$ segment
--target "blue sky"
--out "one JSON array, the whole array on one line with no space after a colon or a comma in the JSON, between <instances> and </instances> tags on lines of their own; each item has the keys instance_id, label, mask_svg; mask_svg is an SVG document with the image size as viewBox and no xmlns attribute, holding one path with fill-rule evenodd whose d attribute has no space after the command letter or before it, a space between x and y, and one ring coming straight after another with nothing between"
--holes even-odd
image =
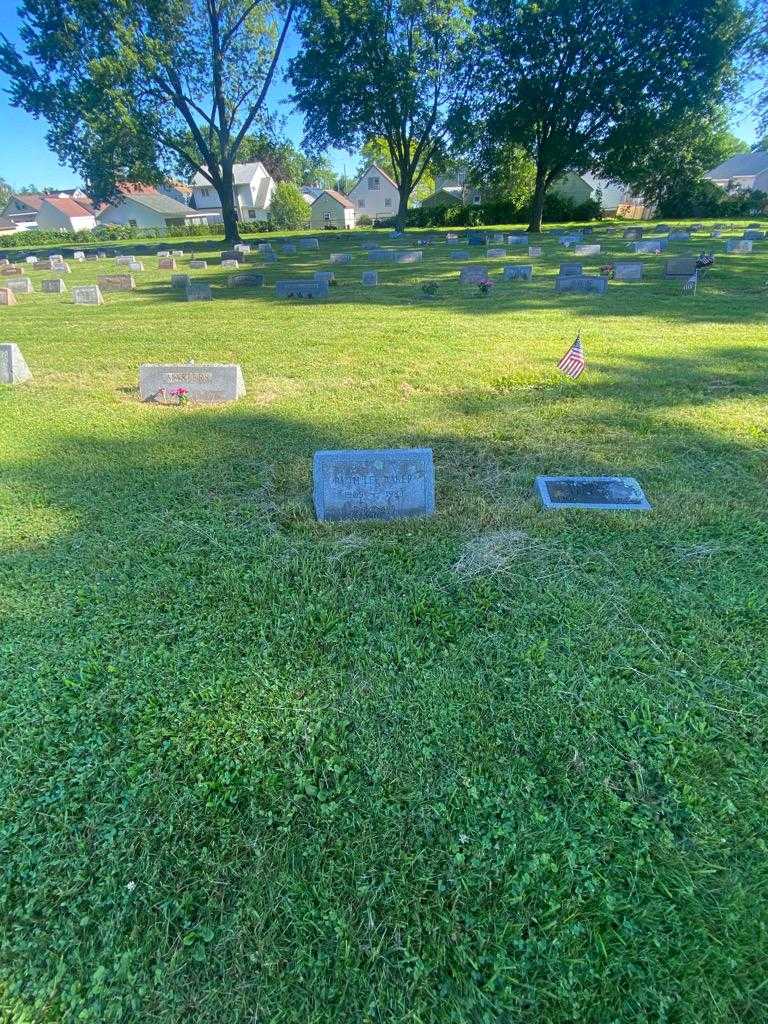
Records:
<instances>
[{"instance_id":1,"label":"blue sky","mask_svg":"<svg viewBox=\"0 0 768 1024\"><path fill-rule=\"evenodd\" d=\"M8 79L0 72L0 122L2 126L3 144L0 154L0 177L17 187L28 184L66 188L80 184L79 177L48 148L45 138L47 126L45 122L11 106L7 93ZM269 100L273 111L286 119L285 132L295 144L300 145L303 127L303 117L292 112L288 99L289 89L282 79L274 84ZM755 117L742 104L742 108L733 110L730 128L749 144L757 139L757 126ZM333 149L328 155L337 171L353 173L357 163L356 155ZM6 15L2 28L12 41L18 40L18 19L15 9ZM290 39L287 56L295 49L297 42L295 37ZM11 4L12 0L0 0L0 7ZM754 85L747 87L746 92L754 91Z\"/></svg>"}]
</instances>

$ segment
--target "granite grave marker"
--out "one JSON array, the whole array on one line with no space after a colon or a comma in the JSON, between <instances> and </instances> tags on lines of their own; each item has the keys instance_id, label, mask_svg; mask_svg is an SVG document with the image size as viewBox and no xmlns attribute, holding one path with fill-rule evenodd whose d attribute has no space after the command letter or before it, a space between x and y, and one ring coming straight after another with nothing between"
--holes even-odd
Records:
<instances>
[{"instance_id":1,"label":"granite grave marker","mask_svg":"<svg viewBox=\"0 0 768 1024\"><path fill-rule=\"evenodd\" d=\"M435 510L433 457L431 449L415 448L410 449L319 451L315 453L313 464L313 497L318 520L331 522L368 519L391 520L432 514Z\"/></svg>"}]
</instances>

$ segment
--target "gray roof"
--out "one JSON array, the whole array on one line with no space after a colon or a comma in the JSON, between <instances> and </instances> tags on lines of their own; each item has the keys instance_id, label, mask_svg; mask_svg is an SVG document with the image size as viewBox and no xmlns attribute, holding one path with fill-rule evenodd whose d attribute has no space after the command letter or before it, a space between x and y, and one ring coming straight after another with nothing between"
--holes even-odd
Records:
<instances>
[{"instance_id":1,"label":"gray roof","mask_svg":"<svg viewBox=\"0 0 768 1024\"><path fill-rule=\"evenodd\" d=\"M233 165L234 185L246 184L250 184L256 176L261 176L268 175L262 163L258 161L250 163L238 164ZM206 187L211 185L207 178L206 179L200 171L193 177L193 185Z\"/></svg>"},{"instance_id":2,"label":"gray roof","mask_svg":"<svg viewBox=\"0 0 768 1024\"><path fill-rule=\"evenodd\" d=\"M768 170L768 152L752 152L735 155L706 173L705 177L712 179L719 179L735 177L751 177Z\"/></svg>"},{"instance_id":3,"label":"gray roof","mask_svg":"<svg viewBox=\"0 0 768 1024\"><path fill-rule=\"evenodd\" d=\"M152 210L162 215L171 217L184 217L200 213L166 195L158 193L132 193L125 196L125 200L131 200Z\"/></svg>"}]
</instances>

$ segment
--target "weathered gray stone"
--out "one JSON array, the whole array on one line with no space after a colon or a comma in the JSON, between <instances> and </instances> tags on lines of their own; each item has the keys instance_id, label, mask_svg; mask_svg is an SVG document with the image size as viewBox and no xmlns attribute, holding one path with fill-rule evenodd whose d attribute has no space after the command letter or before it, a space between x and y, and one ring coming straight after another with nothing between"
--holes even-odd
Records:
<instances>
[{"instance_id":1,"label":"weathered gray stone","mask_svg":"<svg viewBox=\"0 0 768 1024\"><path fill-rule=\"evenodd\" d=\"M690 241L690 232L683 230L674 230L669 232L669 237L668 235L670 241Z\"/></svg>"},{"instance_id":2,"label":"weathered gray stone","mask_svg":"<svg viewBox=\"0 0 768 1024\"><path fill-rule=\"evenodd\" d=\"M644 232L642 228L636 227L624 229L623 238L627 240L631 240L635 241L643 238Z\"/></svg>"},{"instance_id":3,"label":"weathered gray stone","mask_svg":"<svg viewBox=\"0 0 768 1024\"><path fill-rule=\"evenodd\" d=\"M236 259L221 259L221 267L231 269L239 269L239 261Z\"/></svg>"},{"instance_id":4,"label":"weathered gray stone","mask_svg":"<svg viewBox=\"0 0 768 1024\"><path fill-rule=\"evenodd\" d=\"M507 254L507 250L502 248L488 248L485 255L489 258L506 258Z\"/></svg>"},{"instance_id":5,"label":"weathered gray stone","mask_svg":"<svg viewBox=\"0 0 768 1024\"><path fill-rule=\"evenodd\" d=\"M423 252L420 250L404 250L394 252L393 257L393 262L397 264L410 264L423 261Z\"/></svg>"},{"instance_id":6,"label":"weathered gray stone","mask_svg":"<svg viewBox=\"0 0 768 1024\"><path fill-rule=\"evenodd\" d=\"M137 260L132 262L127 265L127 269L132 272L140 272L144 270L143 262Z\"/></svg>"},{"instance_id":7,"label":"weathered gray stone","mask_svg":"<svg viewBox=\"0 0 768 1024\"><path fill-rule=\"evenodd\" d=\"M749 239L726 239L726 253L751 253L753 250L753 242Z\"/></svg>"},{"instance_id":8,"label":"weathered gray stone","mask_svg":"<svg viewBox=\"0 0 768 1024\"><path fill-rule=\"evenodd\" d=\"M329 297L329 284L313 280L285 280L276 282L276 294L278 298L307 298L312 299Z\"/></svg>"},{"instance_id":9,"label":"weathered gray stone","mask_svg":"<svg viewBox=\"0 0 768 1024\"><path fill-rule=\"evenodd\" d=\"M172 250L171 253L171 257L176 258L181 258L184 254L183 250Z\"/></svg>"},{"instance_id":10,"label":"weathered gray stone","mask_svg":"<svg viewBox=\"0 0 768 1024\"><path fill-rule=\"evenodd\" d=\"M665 261L665 277L682 277L687 278L695 274L697 269L695 258L677 258L675 259L669 259Z\"/></svg>"},{"instance_id":11,"label":"weathered gray stone","mask_svg":"<svg viewBox=\"0 0 768 1024\"><path fill-rule=\"evenodd\" d=\"M634 242L632 248L635 253L653 253L666 251L668 247L668 240L665 238L653 238Z\"/></svg>"},{"instance_id":12,"label":"weathered gray stone","mask_svg":"<svg viewBox=\"0 0 768 1024\"><path fill-rule=\"evenodd\" d=\"M503 267L503 280L508 281L517 281L515 280L529 281L532 279L533 269L532 265L516 265Z\"/></svg>"},{"instance_id":13,"label":"weathered gray stone","mask_svg":"<svg viewBox=\"0 0 768 1024\"><path fill-rule=\"evenodd\" d=\"M51 272L54 272L58 274L67 274L71 273L71 269L67 263L62 261L51 260L49 268Z\"/></svg>"},{"instance_id":14,"label":"weathered gray stone","mask_svg":"<svg viewBox=\"0 0 768 1024\"><path fill-rule=\"evenodd\" d=\"M314 280L323 283L330 285L336 280L334 272L330 271L318 271L314 273Z\"/></svg>"},{"instance_id":15,"label":"weathered gray stone","mask_svg":"<svg viewBox=\"0 0 768 1024\"><path fill-rule=\"evenodd\" d=\"M222 263L226 260L233 260L239 262L245 262L242 253L235 249L222 251L220 255L220 259Z\"/></svg>"},{"instance_id":16,"label":"weathered gray stone","mask_svg":"<svg viewBox=\"0 0 768 1024\"><path fill-rule=\"evenodd\" d=\"M158 269L169 270L176 270L177 268L176 259L172 257L167 257L158 259Z\"/></svg>"},{"instance_id":17,"label":"weathered gray stone","mask_svg":"<svg viewBox=\"0 0 768 1024\"><path fill-rule=\"evenodd\" d=\"M190 269L199 270L205 270L208 268L208 264L206 260L194 259L190 260L188 265Z\"/></svg>"},{"instance_id":18,"label":"weathered gray stone","mask_svg":"<svg viewBox=\"0 0 768 1024\"><path fill-rule=\"evenodd\" d=\"M291 243L286 243L282 245L282 252L286 255L293 255L297 253L297 248L295 244Z\"/></svg>"},{"instance_id":19,"label":"weathered gray stone","mask_svg":"<svg viewBox=\"0 0 768 1024\"><path fill-rule=\"evenodd\" d=\"M157 253L158 258L171 258L171 252L168 250L159 250Z\"/></svg>"},{"instance_id":20,"label":"weathered gray stone","mask_svg":"<svg viewBox=\"0 0 768 1024\"><path fill-rule=\"evenodd\" d=\"M231 287L260 287L264 285L264 274L252 271L249 271L237 274L228 276L228 285Z\"/></svg>"},{"instance_id":21,"label":"weathered gray stone","mask_svg":"<svg viewBox=\"0 0 768 1024\"><path fill-rule=\"evenodd\" d=\"M21 268L19 264L14 264L6 263L4 266L0 267L0 273L4 276L16 276L20 274Z\"/></svg>"},{"instance_id":22,"label":"weathered gray stone","mask_svg":"<svg viewBox=\"0 0 768 1024\"><path fill-rule=\"evenodd\" d=\"M459 279L461 284L475 284L488 279L488 271L486 267L470 266L462 268Z\"/></svg>"},{"instance_id":23,"label":"weathered gray stone","mask_svg":"<svg viewBox=\"0 0 768 1024\"><path fill-rule=\"evenodd\" d=\"M582 256L590 256L599 255L601 252L601 246L598 244L580 244L575 246L573 250L575 255Z\"/></svg>"},{"instance_id":24,"label":"weathered gray stone","mask_svg":"<svg viewBox=\"0 0 768 1024\"><path fill-rule=\"evenodd\" d=\"M186 301L211 301L213 297L211 287L208 283L192 281L187 286L184 293L184 297Z\"/></svg>"},{"instance_id":25,"label":"weathered gray stone","mask_svg":"<svg viewBox=\"0 0 768 1024\"><path fill-rule=\"evenodd\" d=\"M331 253L328 261L332 264L348 264L352 262L352 254L348 253Z\"/></svg>"},{"instance_id":26,"label":"weathered gray stone","mask_svg":"<svg viewBox=\"0 0 768 1024\"><path fill-rule=\"evenodd\" d=\"M127 266L131 263L136 261L136 257L132 255L121 255L117 257L115 261L118 266Z\"/></svg>"},{"instance_id":27,"label":"weathered gray stone","mask_svg":"<svg viewBox=\"0 0 768 1024\"><path fill-rule=\"evenodd\" d=\"M614 264L614 279L618 281L640 281L643 277L643 264L638 261L616 261Z\"/></svg>"},{"instance_id":28,"label":"weathered gray stone","mask_svg":"<svg viewBox=\"0 0 768 1024\"><path fill-rule=\"evenodd\" d=\"M0 383L10 385L20 384L32 380L32 375L17 344L13 343L0 343Z\"/></svg>"},{"instance_id":29,"label":"weathered gray stone","mask_svg":"<svg viewBox=\"0 0 768 1024\"><path fill-rule=\"evenodd\" d=\"M25 257L25 263L29 265L34 265L38 263L38 257L33 255Z\"/></svg>"},{"instance_id":30,"label":"weathered gray stone","mask_svg":"<svg viewBox=\"0 0 768 1024\"><path fill-rule=\"evenodd\" d=\"M133 276L129 274L117 274L113 275L102 275L97 278L97 283L102 293L134 290L135 286L135 282Z\"/></svg>"},{"instance_id":31,"label":"weathered gray stone","mask_svg":"<svg viewBox=\"0 0 768 1024\"><path fill-rule=\"evenodd\" d=\"M191 283L191 277L187 274L173 274L171 277L171 287L175 289L181 288L182 289L186 289Z\"/></svg>"},{"instance_id":32,"label":"weathered gray stone","mask_svg":"<svg viewBox=\"0 0 768 1024\"><path fill-rule=\"evenodd\" d=\"M378 272L376 271L367 270L362 272L362 284L366 286L373 287L378 286Z\"/></svg>"},{"instance_id":33,"label":"weathered gray stone","mask_svg":"<svg viewBox=\"0 0 768 1024\"><path fill-rule=\"evenodd\" d=\"M238 364L210 363L204 364L182 363L178 364L141 364L139 371L139 392L142 400L172 403L178 401L178 396L171 393L178 389L186 389L185 399L191 403L213 404L236 400L244 396L246 392L241 368Z\"/></svg>"},{"instance_id":34,"label":"weathered gray stone","mask_svg":"<svg viewBox=\"0 0 768 1024\"><path fill-rule=\"evenodd\" d=\"M483 232L475 232L469 231L467 239L468 245L473 246L485 246L487 241L486 234Z\"/></svg>"},{"instance_id":35,"label":"weathered gray stone","mask_svg":"<svg viewBox=\"0 0 768 1024\"><path fill-rule=\"evenodd\" d=\"M61 294L66 292L67 288L65 282L60 278L54 278L50 279L44 279L41 283L42 292L44 293Z\"/></svg>"},{"instance_id":36,"label":"weathered gray stone","mask_svg":"<svg viewBox=\"0 0 768 1024\"><path fill-rule=\"evenodd\" d=\"M454 260L465 260L469 258L470 254L465 250L452 250L449 254L450 258Z\"/></svg>"},{"instance_id":37,"label":"weathered gray stone","mask_svg":"<svg viewBox=\"0 0 768 1024\"><path fill-rule=\"evenodd\" d=\"M508 245L529 245L529 235L526 233L511 233L506 236L506 241Z\"/></svg>"},{"instance_id":38,"label":"weathered gray stone","mask_svg":"<svg viewBox=\"0 0 768 1024\"><path fill-rule=\"evenodd\" d=\"M583 267L581 263L561 263L559 266L559 276L563 277L570 276L581 276L583 272Z\"/></svg>"},{"instance_id":39,"label":"weathered gray stone","mask_svg":"<svg viewBox=\"0 0 768 1024\"><path fill-rule=\"evenodd\" d=\"M301 249L308 250L314 250L319 249L319 240L316 238L303 238L299 240L299 245Z\"/></svg>"},{"instance_id":40,"label":"weathered gray stone","mask_svg":"<svg viewBox=\"0 0 768 1024\"><path fill-rule=\"evenodd\" d=\"M32 293L34 289L30 278L25 276L9 277L4 281L4 286L16 293L27 294Z\"/></svg>"},{"instance_id":41,"label":"weathered gray stone","mask_svg":"<svg viewBox=\"0 0 768 1024\"><path fill-rule=\"evenodd\" d=\"M315 453L313 464L313 495L317 518L321 521L335 521L376 519L387 520L433 514L435 508L434 491L434 469L431 449L411 449L320 451Z\"/></svg>"},{"instance_id":42,"label":"weathered gray stone","mask_svg":"<svg viewBox=\"0 0 768 1024\"><path fill-rule=\"evenodd\" d=\"M251 248L250 244L239 243L234 246L235 250L241 253L246 254L251 253Z\"/></svg>"},{"instance_id":43,"label":"weathered gray stone","mask_svg":"<svg viewBox=\"0 0 768 1024\"><path fill-rule=\"evenodd\" d=\"M538 245L528 246L528 253L529 257L541 257L543 253L543 247Z\"/></svg>"},{"instance_id":44,"label":"weathered gray stone","mask_svg":"<svg viewBox=\"0 0 768 1024\"><path fill-rule=\"evenodd\" d=\"M96 285L81 285L72 287L72 296L73 304L100 305L104 302L100 288Z\"/></svg>"},{"instance_id":45,"label":"weathered gray stone","mask_svg":"<svg viewBox=\"0 0 768 1024\"><path fill-rule=\"evenodd\" d=\"M593 292L599 294L604 294L606 290L608 282L606 277L581 275L583 276L557 276L555 279L555 288L556 292Z\"/></svg>"},{"instance_id":46,"label":"weathered gray stone","mask_svg":"<svg viewBox=\"0 0 768 1024\"><path fill-rule=\"evenodd\" d=\"M377 262L393 262L394 260L395 251L390 249L371 249L368 253L369 260L370 259Z\"/></svg>"},{"instance_id":47,"label":"weathered gray stone","mask_svg":"<svg viewBox=\"0 0 768 1024\"><path fill-rule=\"evenodd\" d=\"M742 238L745 240L764 240L766 236L765 230L747 229L743 233Z\"/></svg>"},{"instance_id":48,"label":"weathered gray stone","mask_svg":"<svg viewBox=\"0 0 768 1024\"><path fill-rule=\"evenodd\" d=\"M12 306L18 304L14 292L9 288L4 286L0 288L0 306Z\"/></svg>"}]
</instances>

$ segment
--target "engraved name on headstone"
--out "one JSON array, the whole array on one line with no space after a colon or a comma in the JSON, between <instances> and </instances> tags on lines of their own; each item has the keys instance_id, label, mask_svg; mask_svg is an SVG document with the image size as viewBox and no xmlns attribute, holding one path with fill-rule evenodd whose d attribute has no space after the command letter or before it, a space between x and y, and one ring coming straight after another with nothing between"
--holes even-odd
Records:
<instances>
[{"instance_id":1,"label":"engraved name on headstone","mask_svg":"<svg viewBox=\"0 0 768 1024\"><path fill-rule=\"evenodd\" d=\"M380 519L387 520L433 514L435 506L432 449L415 448L409 449L321 451L315 453L313 465L313 495L317 518L321 521Z\"/></svg>"},{"instance_id":2,"label":"engraved name on headstone","mask_svg":"<svg viewBox=\"0 0 768 1024\"><path fill-rule=\"evenodd\" d=\"M102 293L133 290L135 287L135 282L131 274L116 274L114 275L102 275L97 278L97 283Z\"/></svg>"},{"instance_id":3,"label":"engraved name on headstone","mask_svg":"<svg viewBox=\"0 0 768 1024\"><path fill-rule=\"evenodd\" d=\"M197 364L141 364L139 371L139 390L141 399L145 401L175 401L175 396L170 393L180 388L186 389L186 399L193 403L216 403L235 400L244 396L246 392L241 367L237 364L215 363Z\"/></svg>"},{"instance_id":4,"label":"engraved name on headstone","mask_svg":"<svg viewBox=\"0 0 768 1024\"><path fill-rule=\"evenodd\" d=\"M668 242L667 238L653 238L634 242L632 248L635 253L652 253L666 251L668 247Z\"/></svg>"},{"instance_id":5,"label":"engraved name on headstone","mask_svg":"<svg viewBox=\"0 0 768 1024\"><path fill-rule=\"evenodd\" d=\"M591 276L583 275L581 276L557 276L555 279L555 288L556 292L593 292L599 294L603 294L606 292L608 281L606 277L600 276Z\"/></svg>"},{"instance_id":6,"label":"engraved name on headstone","mask_svg":"<svg viewBox=\"0 0 768 1024\"><path fill-rule=\"evenodd\" d=\"M394 262L395 250L375 248L368 251L368 258L375 262Z\"/></svg>"},{"instance_id":7,"label":"engraved name on headstone","mask_svg":"<svg viewBox=\"0 0 768 1024\"><path fill-rule=\"evenodd\" d=\"M32 375L17 344L13 343L0 343L0 383L12 385L26 382L32 380Z\"/></svg>"},{"instance_id":8,"label":"engraved name on headstone","mask_svg":"<svg viewBox=\"0 0 768 1024\"><path fill-rule=\"evenodd\" d=\"M100 288L96 285L81 285L79 286L74 286L72 290L72 300L74 304L100 305L104 302Z\"/></svg>"},{"instance_id":9,"label":"engraved name on headstone","mask_svg":"<svg viewBox=\"0 0 768 1024\"><path fill-rule=\"evenodd\" d=\"M239 261L236 259L222 259L220 264L222 268L235 269L239 268Z\"/></svg>"},{"instance_id":10,"label":"engraved name on headstone","mask_svg":"<svg viewBox=\"0 0 768 1024\"><path fill-rule=\"evenodd\" d=\"M276 282L276 294L278 298L307 298L312 299L329 297L329 284L317 281L299 280L284 280Z\"/></svg>"},{"instance_id":11,"label":"engraved name on headstone","mask_svg":"<svg viewBox=\"0 0 768 1024\"><path fill-rule=\"evenodd\" d=\"M158 259L158 269L169 270L177 270L176 259L172 257Z\"/></svg>"},{"instance_id":12,"label":"engraved name on headstone","mask_svg":"<svg viewBox=\"0 0 768 1024\"><path fill-rule=\"evenodd\" d=\"M612 510L649 510L650 506L639 484L635 479L627 477L554 477L538 476L536 480L536 487L543 504L547 508L570 508Z\"/></svg>"},{"instance_id":13,"label":"engraved name on headstone","mask_svg":"<svg viewBox=\"0 0 768 1024\"><path fill-rule=\"evenodd\" d=\"M533 245L528 247L528 253L529 257L541 257L543 253L543 247L538 245Z\"/></svg>"},{"instance_id":14,"label":"engraved name on headstone","mask_svg":"<svg viewBox=\"0 0 768 1024\"><path fill-rule=\"evenodd\" d=\"M642 280L643 274L643 264L638 261L616 261L614 264L614 279L618 281L638 281Z\"/></svg>"},{"instance_id":15,"label":"engraved name on headstone","mask_svg":"<svg viewBox=\"0 0 768 1024\"><path fill-rule=\"evenodd\" d=\"M506 266L503 270L503 280L510 281L514 281L518 280L529 281L532 279L533 269L533 265L518 265L516 266Z\"/></svg>"},{"instance_id":16,"label":"engraved name on headstone","mask_svg":"<svg viewBox=\"0 0 768 1024\"><path fill-rule=\"evenodd\" d=\"M643 228L634 227L625 229L623 233L623 238L627 240L640 240L643 236Z\"/></svg>"}]
</instances>

